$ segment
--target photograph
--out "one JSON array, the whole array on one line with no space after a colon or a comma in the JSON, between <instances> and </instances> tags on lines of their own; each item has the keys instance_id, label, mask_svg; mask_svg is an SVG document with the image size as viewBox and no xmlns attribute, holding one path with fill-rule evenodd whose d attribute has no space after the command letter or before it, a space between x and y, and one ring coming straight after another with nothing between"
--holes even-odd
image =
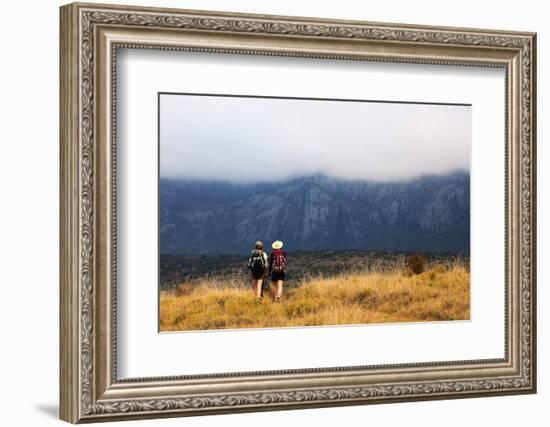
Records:
<instances>
[{"instance_id":1,"label":"photograph","mask_svg":"<svg viewBox=\"0 0 550 427\"><path fill-rule=\"evenodd\" d=\"M462 321L470 319L470 175L471 105L347 99L304 98L182 93L158 93L159 180L159 328L161 332L373 324L408 322Z\"/></svg>"}]
</instances>

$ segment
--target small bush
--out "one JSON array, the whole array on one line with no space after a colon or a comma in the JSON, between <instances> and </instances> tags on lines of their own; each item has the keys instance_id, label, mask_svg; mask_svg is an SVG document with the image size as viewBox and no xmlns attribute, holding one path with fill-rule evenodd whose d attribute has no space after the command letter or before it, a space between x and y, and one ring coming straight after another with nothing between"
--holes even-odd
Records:
<instances>
[{"instance_id":1,"label":"small bush","mask_svg":"<svg viewBox=\"0 0 550 427\"><path fill-rule=\"evenodd\" d=\"M448 271L448 269L445 265L441 264L437 264L433 269L433 273L434 272L437 274L443 274Z\"/></svg>"},{"instance_id":2,"label":"small bush","mask_svg":"<svg viewBox=\"0 0 550 427\"><path fill-rule=\"evenodd\" d=\"M363 305L368 305L374 301L377 297L374 291L370 289L362 289L358 291L351 293L348 298L349 303Z\"/></svg>"},{"instance_id":3,"label":"small bush","mask_svg":"<svg viewBox=\"0 0 550 427\"><path fill-rule=\"evenodd\" d=\"M180 283L175 289L175 296L179 297L186 296L190 295L193 291L194 290L193 286L189 283Z\"/></svg>"},{"instance_id":4,"label":"small bush","mask_svg":"<svg viewBox=\"0 0 550 427\"><path fill-rule=\"evenodd\" d=\"M407 267L411 274L421 274L425 269L426 261L425 257L417 255L412 255L407 258Z\"/></svg>"}]
</instances>

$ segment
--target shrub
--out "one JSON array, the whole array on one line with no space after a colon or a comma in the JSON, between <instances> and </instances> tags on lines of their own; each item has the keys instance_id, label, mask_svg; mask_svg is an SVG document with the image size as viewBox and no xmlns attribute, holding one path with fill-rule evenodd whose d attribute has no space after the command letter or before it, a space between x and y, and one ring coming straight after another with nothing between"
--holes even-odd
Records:
<instances>
[{"instance_id":1,"label":"shrub","mask_svg":"<svg viewBox=\"0 0 550 427\"><path fill-rule=\"evenodd\" d=\"M425 257L417 255L412 255L407 258L407 267L411 274L421 274L425 269L426 262Z\"/></svg>"},{"instance_id":2,"label":"shrub","mask_svg":"<svg viewBox=\"0 0 550 427\"><path fill-rule=\"evenodd\" d=\"M433 271L437 274L442 274L449 270L449 268L443 264L437 264L433 269Z\"/></svg>"},{"instance_id":3,"label":"shrub","mask_svg":"<svg viewBox=\"0 0 550 427\"><path fill-rule=\"evenodd\" d=\"M190 295L193 291L194 290L193 286L189 283L185 282L180 284L175 288L175 296L179 297L186 296Z\"/></svg>"}]
</instances>

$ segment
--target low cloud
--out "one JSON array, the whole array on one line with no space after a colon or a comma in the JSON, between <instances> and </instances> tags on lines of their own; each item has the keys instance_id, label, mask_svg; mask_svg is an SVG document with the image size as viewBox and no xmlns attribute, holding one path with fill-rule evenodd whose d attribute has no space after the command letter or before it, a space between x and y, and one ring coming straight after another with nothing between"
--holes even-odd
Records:
<instances>
[{"instance_id":1,"label":"low cloud","mask_svg":"<svg viewBox=\"0 0 550 427\"><path fill-rule=\"evenodd\" d=\"M442 174L457 170L470 171L471 112L468 106L274 99L178 95L161 95L160 102L160 177L242 182L275 181L299 175L323 173L336 178L390 181L409 179L428 174Z\"/></svg>"}]
</instances>

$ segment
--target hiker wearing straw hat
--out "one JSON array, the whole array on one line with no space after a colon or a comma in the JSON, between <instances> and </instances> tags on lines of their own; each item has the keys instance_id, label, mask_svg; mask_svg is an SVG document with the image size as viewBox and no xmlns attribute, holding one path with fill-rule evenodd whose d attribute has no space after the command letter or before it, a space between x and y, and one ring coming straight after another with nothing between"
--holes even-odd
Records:
<instances>
[{"instance_id":1,"label":"hiker wearing straw hat","mask_svg":"<svg viewBox=\"0 0 550 427\"><path fill-rule=\"evenodd\" d=\"M270 255L269 270L269 274L273 283L273 298L274 302L279 302L282 296L283 284L286 274L287 261L286 260L286 253L282 249L283 245L282 241L276 240L272 245L273 250Z\"/></svg>"},{"instance_id":2,"label":"hiker wearing straw hat","mask_svg":"<svg viewBox=\"0 0 550 427\"><path fill-rule=\"evenodd\" d=\"M261 302L263 295L263 282L268 269L268 258L267 253L263 251L263 244L260 240L255 243L255 249L251 253L248 262L248 268L250 269L252 278L252 290L258 302Z\"/></svg>"}]
</instances>

